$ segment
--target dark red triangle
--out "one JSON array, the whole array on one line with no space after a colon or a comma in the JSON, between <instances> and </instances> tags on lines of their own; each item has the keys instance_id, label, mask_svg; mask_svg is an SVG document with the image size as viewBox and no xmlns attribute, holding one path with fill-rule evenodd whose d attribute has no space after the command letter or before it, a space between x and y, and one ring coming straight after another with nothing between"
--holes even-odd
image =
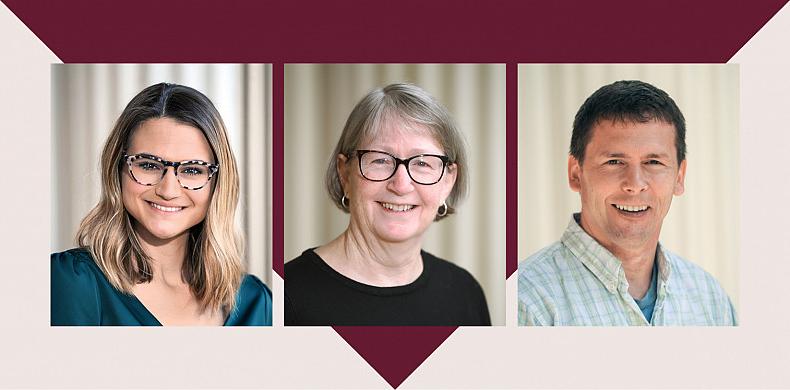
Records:
<instances>
[{"instance_id":1,"label":"dark red triangle","mask_svg":"<svg viewBox=\"0 0 790 390\"><path fill-rule=\"evenodd\" d=\"M334 330L395 389L440 346L457 328L449 326L424 327L366 326L334 326Z\"/></svg>"}]
</instances>

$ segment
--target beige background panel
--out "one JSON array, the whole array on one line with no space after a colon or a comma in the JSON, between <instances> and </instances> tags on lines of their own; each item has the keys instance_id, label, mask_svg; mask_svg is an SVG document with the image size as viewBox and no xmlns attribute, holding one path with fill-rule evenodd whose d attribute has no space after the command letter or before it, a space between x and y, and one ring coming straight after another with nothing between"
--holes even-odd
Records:
<instances>
[{"instance_id":1,"label":"beige background panel","mask_svg":"<svg viewBox=\"0 0 790 390\"><path fill-rule=\"evenodd\" d=\"M226 126L232 149L236 158L240 177L240 203L237 212L237 224L245 236L245 258L248 272L257 276L271 286L271 134L271 66L262 64L179 64L61 65L52 66L52 187L52 196L51 251L59 252L76 246L75 235L81 220L98 201L101 189L99 166L100 154L112 126L129 101L144 88L160 82L178 83L197 89L209 97L219 111Z\"/></svg>"},{"instance_id":2,"label":"beige background panel","mask_svg":"<svg viewBox=\"0 0 790 390\"><path fill-rule=\"evenodd\" d=\"M567 178L567 162L574 115L586 98L602 86L618 80L636 79L648 82L664 90L675 100L686 120L687 165L685 194L674 199L663 225L660 240L670 250L699 265L718 279L739 310L740 192L739 76L738 65L519 65L519 232L518 251L520 261L558 240L568 223L572 213L580 210L579 194L570 190Z\"/></svg>"},{"instance_id":3,"label":"beige background panel","mask_svg":"<svg viewBox=\"0 0 790 390\"><path fill-rule=\"evenodd\" d=\"M297 257L306 249L327 243L345 230L350 216L338 210L330 200L323 184L327 166L346 120L356 103L372 89L396 82L411 82L423 88L435 97L451 112L466 140L469 160L469 196L457 208L457 213L431 226L425 238L424 249L442 258L449 260L471 272L483 287L494 325L504 325L505 201L505 65L454 65L444 64L410 65L340 65L312 65L302 64L285 67L284 237L286 261Z\"/></svg>"},{"instance_id":4,"label":"beige background panel","mask_svg":"<svg viewBox=\"0 0 790 390\"><path fill-rule=\"evenodd\" d=\"M9 93L0 94L0 111L4 120L0 138L5 148L0 157L3 166L18 166L24 162L24 168L7 170L6 191L0 191L0 235L4 249L0 261L6 276L0 286L4 309L0 313L0 388L137 388L389 388L376 372L328 327L249 329L174 329L106 328L57 329L49 326L50 199L55 195L50 192L51 97L50 64L59 61L4 5L0 4L0 52L14 54L0 59L0 79ZM784 49L790 36L790 7L786 6L732 60L741 64L741 294L741 327L728 329L692 328L631 329L627 328L570 328L524 329L512 327L460 328L405 381L400 389L432 388L789 388L790 312L777 305L775 298L784 296L790 272L790 204L790 181L785 180L790 133L783 116L790 104L790 52ZM621 357L635 350L648 351L638 360Z\"/></svg>"}]
</instances>

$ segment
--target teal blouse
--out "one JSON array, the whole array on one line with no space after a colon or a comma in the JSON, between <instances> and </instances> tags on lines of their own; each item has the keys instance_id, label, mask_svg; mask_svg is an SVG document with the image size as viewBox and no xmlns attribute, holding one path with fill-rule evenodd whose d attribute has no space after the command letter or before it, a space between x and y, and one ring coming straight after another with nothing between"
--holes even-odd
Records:
<instances>
[{"instance_id":1,"label":"teal blouse","mask_svg":"<svg viewBox=\"0 0 790 390\"><path fill-rule=\"evenodd\" d=\"M161 326L161 324L147 308L133 295L126 294L114 288L97 265L88 251L84 249L73 249L69 251L51 254L51 326L94 326L98 325L121 326ZM248 274L244 278L236 296L236 306L224 322L224 326L270 326L272 322L272 305L271 290L256 277Z\"/></svg>"}]
</instances>

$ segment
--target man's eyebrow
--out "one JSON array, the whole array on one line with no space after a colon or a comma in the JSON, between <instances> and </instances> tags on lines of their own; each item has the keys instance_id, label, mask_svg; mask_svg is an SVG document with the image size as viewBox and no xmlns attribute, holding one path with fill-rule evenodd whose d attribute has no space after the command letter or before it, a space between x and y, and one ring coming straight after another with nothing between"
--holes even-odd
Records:
<instances>
[{"instance_id":1,"label":"man's eyebrow","mask_svg":"<svg viewBox=\"0 0 790 390\"><path fill-rule=\"evenodd\" d=\"M628 157L628 155L624 153L618 152L604 152L599 155L606 157L613 158L624 158ZM666 153L650 153L643 157L646 158L668 158L670 154Z\"/></svg>"}]
</instances>

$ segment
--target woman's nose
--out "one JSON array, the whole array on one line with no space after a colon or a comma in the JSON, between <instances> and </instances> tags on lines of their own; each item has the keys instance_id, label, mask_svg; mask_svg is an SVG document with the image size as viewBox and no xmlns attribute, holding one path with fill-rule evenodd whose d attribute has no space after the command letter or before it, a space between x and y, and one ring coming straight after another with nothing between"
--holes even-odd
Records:
<instances>
[{"instance_id":1,"label":"woman's nose","mask_svg":"<svg viewBox=\"0 0 790 390\"><path fill-rule=\"evenodd\" d=\"M175 198L179 196L181 192L181 186L175 173L175 170L169 167L165 170L165 174L161 181L156 185L155 192L160 198L167 200Z\"/></svg>"},{"instance_id":2,"label":"woman's nose","mask_svg":"<svg viewBox=\"0 0 790 390\"><path fill-rule=\"evenodd\" d=\"M388 187L394 192L400 194L408 193L414 189L414 184L408 172L405 164L402 164L397 167L395 172L393 176L388 181Z\"/></svg>"}]
</instances>

